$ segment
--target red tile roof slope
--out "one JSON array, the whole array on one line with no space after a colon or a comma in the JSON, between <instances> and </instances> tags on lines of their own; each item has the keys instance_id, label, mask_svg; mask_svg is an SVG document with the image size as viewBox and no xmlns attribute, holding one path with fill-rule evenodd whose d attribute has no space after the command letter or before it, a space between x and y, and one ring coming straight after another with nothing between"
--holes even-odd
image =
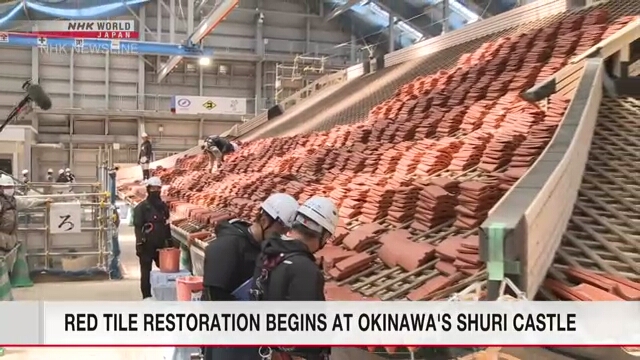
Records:
<instances>
[{"instance_id":1,"label":"red tile roof slope","mask_svg":"<svg viewBox=\"0 0 640 360\"><path fill-rule=\"evenodd\" d=\"M607 10L599 9L583 15L570 15L546 27L484 44L475 52L462 56L454 68L422 76L400 87L393 97L372 109L366 121L311 134L257 140L245 144L239 152L229 157L222 171L212 175L205 169L207 161L203 155L181 158L173 169L157 169L155 173L171 186L165 195L175 216L182 219L174 223L189 232L200 232L196 238L207 238L201 232L221 221L237 216L252 218L262 200L274 192L286 192L303 201L316 194L328 195L339 206L342 225L332 243L316 255L330 280L326 295L330 300L392 299L429 300L440 299L485 276L478 255L478 240L475 230L498 200L528 169L549 143L571 99L553 95L545 108L525 101L517 94L561 69L571 57L586 50L630 21L631 17L618 19L608 26ZM119 189L141 198L140 186L129 184ZM575 289L573 298L589 297Z\"/></svg>"}]
</instances>

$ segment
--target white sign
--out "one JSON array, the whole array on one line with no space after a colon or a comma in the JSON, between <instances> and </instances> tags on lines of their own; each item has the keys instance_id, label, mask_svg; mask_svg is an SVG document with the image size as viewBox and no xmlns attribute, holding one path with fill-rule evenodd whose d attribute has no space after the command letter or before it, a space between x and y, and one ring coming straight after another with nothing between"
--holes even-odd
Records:
<instances>
[{"instance_id":1,"label":"white sign","mask_svg":"<svg viewBox=\"0 0 640 360\"><path fill-rule=\"evenodd\" d=\"M18 345L103 346L262 346L267 344L284 347L295 346L434 346L463 347L514 346L638 346L640 340L640 304L636 301L553 301L512 302L481 301L477 302L419 301L327 301L273 302L239 301L213 302L208 301L156 302L0 302L0 318L7 324L21 323L20 327L0 326L0 337L4 342Z\"/></svg>"},{"instance_id":2,"label":"white sign","mask_svg":"<svg viewBox=\"0 0 640 360\"><path fill-rule=\"evenodd\" d=\"M52 203L50 207L49 224L51 234L56 234L81 233L81 225L82 211L80 203Z\"/></svg>"},{"instance_id":3,"label":"white sign","mask_svg":"<svg viewBox=\"0 0 640 360\"><path fill-rule=\"evenodd\" d=\"M112 40L111 43L111 50L115 51L120 49L120 40Z\"/></svg>"},{"instance_id":4,"label":"white sign","mask_svg":"<svg viewBox=\"0 0 640 360\"><path fill-rule=\"evenodd\" d=\"M215 114L238 115L245 115L247 112L247 108L246 99L242 98L212 97L196 96L173 96L172 99L171 109L174 114Z\"/></svg>"},{"instance_id":5,"label":"white sign","mask_svg":"<svg viewBox=\"0 0 640 360\"><path fill-rule=\"evenodd\" d=\"M5 42L3 43L9 42L9 34L6 32L0 32L0 42Z\"/></svg>"}]
</instances>

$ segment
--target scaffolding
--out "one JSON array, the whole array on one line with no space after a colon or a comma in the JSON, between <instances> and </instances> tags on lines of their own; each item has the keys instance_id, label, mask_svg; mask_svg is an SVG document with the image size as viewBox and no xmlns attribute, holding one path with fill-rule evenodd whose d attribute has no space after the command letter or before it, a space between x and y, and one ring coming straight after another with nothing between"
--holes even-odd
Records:
<instances>
[{"instance_id":1,"label":"scaffolding","mask_svg":"<svg viewBox=\"0 0 640 360\"><path fill-rule=\"evenodd\" d=\"M110 273L109 268L110 260L114 255L111 250L113 245L112 241L117 233L118 220L114 215L115 211L108 192L103 191L101 184L83 184L29 183L28 185L34 192L24 197L31 199L48 199L44 205L20 212L18 218L18 238L22 245L26 247L27 261L31 273L45 273L55 275L89 276Z\"/></svg>"},{"instance_id":2,"label":"scaffolding","mask_svg":"<svg viewBox=\"0 0 640 360\"><path fill-rule=\"evenodd\" d=\"M275 79L275 98L278 103L300 90L318 78L332 71L326 67L328 58L326 57L312 57L297 55L292 64L276 64Z\"/></svg>"}]
</instances>

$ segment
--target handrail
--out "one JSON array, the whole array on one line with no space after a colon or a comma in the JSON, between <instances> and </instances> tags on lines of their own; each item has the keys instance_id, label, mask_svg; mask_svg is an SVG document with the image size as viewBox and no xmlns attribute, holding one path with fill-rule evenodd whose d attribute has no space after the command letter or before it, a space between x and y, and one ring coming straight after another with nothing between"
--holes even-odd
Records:
<instances>
[{"instance_id":1,"label":"handrail","mask_svg":"<svg viewBox=\"0 0 640 360\"><path fill-rule=\"evenodd\" d=\"M520 25L526 22L531 22L566 11L567 7L566 0L539 0L534 2L481 21L476 22L454 31L419 42L409 47L385 55L385 66L392 66L437 52L460 44ZM295 97L299 99L291 106L286 106L284 110L300 104L317 92L313 88L320 84L329 85L342 85L359 77L364 74L363 64L357 64L339 72L322 77L283 101L285 103ZM266 114L262 113L241 125L235 126L224 133L240 137L266 123ZM307 97L300 96L311 89Z\"/></svg>"},{"instance_id":2,"label":"handrail","mask_svg":"<svg viewBox=\"0 0 640 360\"><path fill-rule=\"evenodd\" d=\"M150 163L150 168L154 169L158 167L169 168L173 167L178 159L186 156L193 155L197 154L201 152L200 146L196 146L184 152L173 155ZM142 174L140 166L128 166L130 167L121 168L116 172L116 176L118 183L124 183L142 179Z\"/></svg>"},{"instance_id":3,"label":"handrail","mask_svg":"<svg viewBox=\"0 0 640 360\"><path fill-rule=\"evenodd\" d=\"M332 74L324 76L316 80L302 89L291 95L279 103L283 111L284 111L303 102L318 92L324 90L328 87L345 83L347 79L347 74L345 70L341 70ZM228 136L239 137L246 134L251 131L260 126L268 121L267 111L266 110L242 124L236 125L222 134L224 136Z\"/></svg>"},{"instance_id":4,"label":"handrail","mask_svg":"<svg viewBox=\"0 0 640 360\"><path fill-rule=\"evenodd\" d=\"M488 266L490 297L495 295L495 284L506 275L517 277L517 286L524 290L529 300L535 296L551 265L569 220L581 182L589 151L589 146L594 130L603 91L604 67L605 59L619 51L640 37L640 20L632 22L612 36L593 47L585 53L571 60L570 64L545 82L531 89L529 93L540 91L547 87L557 91L569 81L574 82L576 72L582 72L574 96L560 125L547 149L530 169L493 208L488 218L481 226L481 258Z\"/></svg>"}]
</instances>

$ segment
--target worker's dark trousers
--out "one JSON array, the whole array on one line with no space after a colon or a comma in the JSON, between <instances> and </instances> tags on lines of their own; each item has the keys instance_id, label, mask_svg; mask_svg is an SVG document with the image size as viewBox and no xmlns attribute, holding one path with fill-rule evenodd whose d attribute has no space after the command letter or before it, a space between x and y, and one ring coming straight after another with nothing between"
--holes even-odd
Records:
<instances>
[{"instance_id":1,"label":"worker's dark trousers","mask_svg":"<svg viewBox=\"0 0 640 360\"><path fill-rule=\"evenodd\" d=\"M143 180L148 180L150 176L150 170L148 169L144 169L142 170L143 176Z\"/></svg>"},{"instance_id":2,"label":"worker's dark trousers","mask_svg":"<svg viewBox=\"0 0 640 360\"><path fill-rule=\"evenodd\" d=\"M159 252L155 249L146 249L139 255L140 271L140 286L142 294L143 300L152 296L151 292L150 275L153 263L155 262L156 266L159 267Z\"/></svg>"}]
</instances>

